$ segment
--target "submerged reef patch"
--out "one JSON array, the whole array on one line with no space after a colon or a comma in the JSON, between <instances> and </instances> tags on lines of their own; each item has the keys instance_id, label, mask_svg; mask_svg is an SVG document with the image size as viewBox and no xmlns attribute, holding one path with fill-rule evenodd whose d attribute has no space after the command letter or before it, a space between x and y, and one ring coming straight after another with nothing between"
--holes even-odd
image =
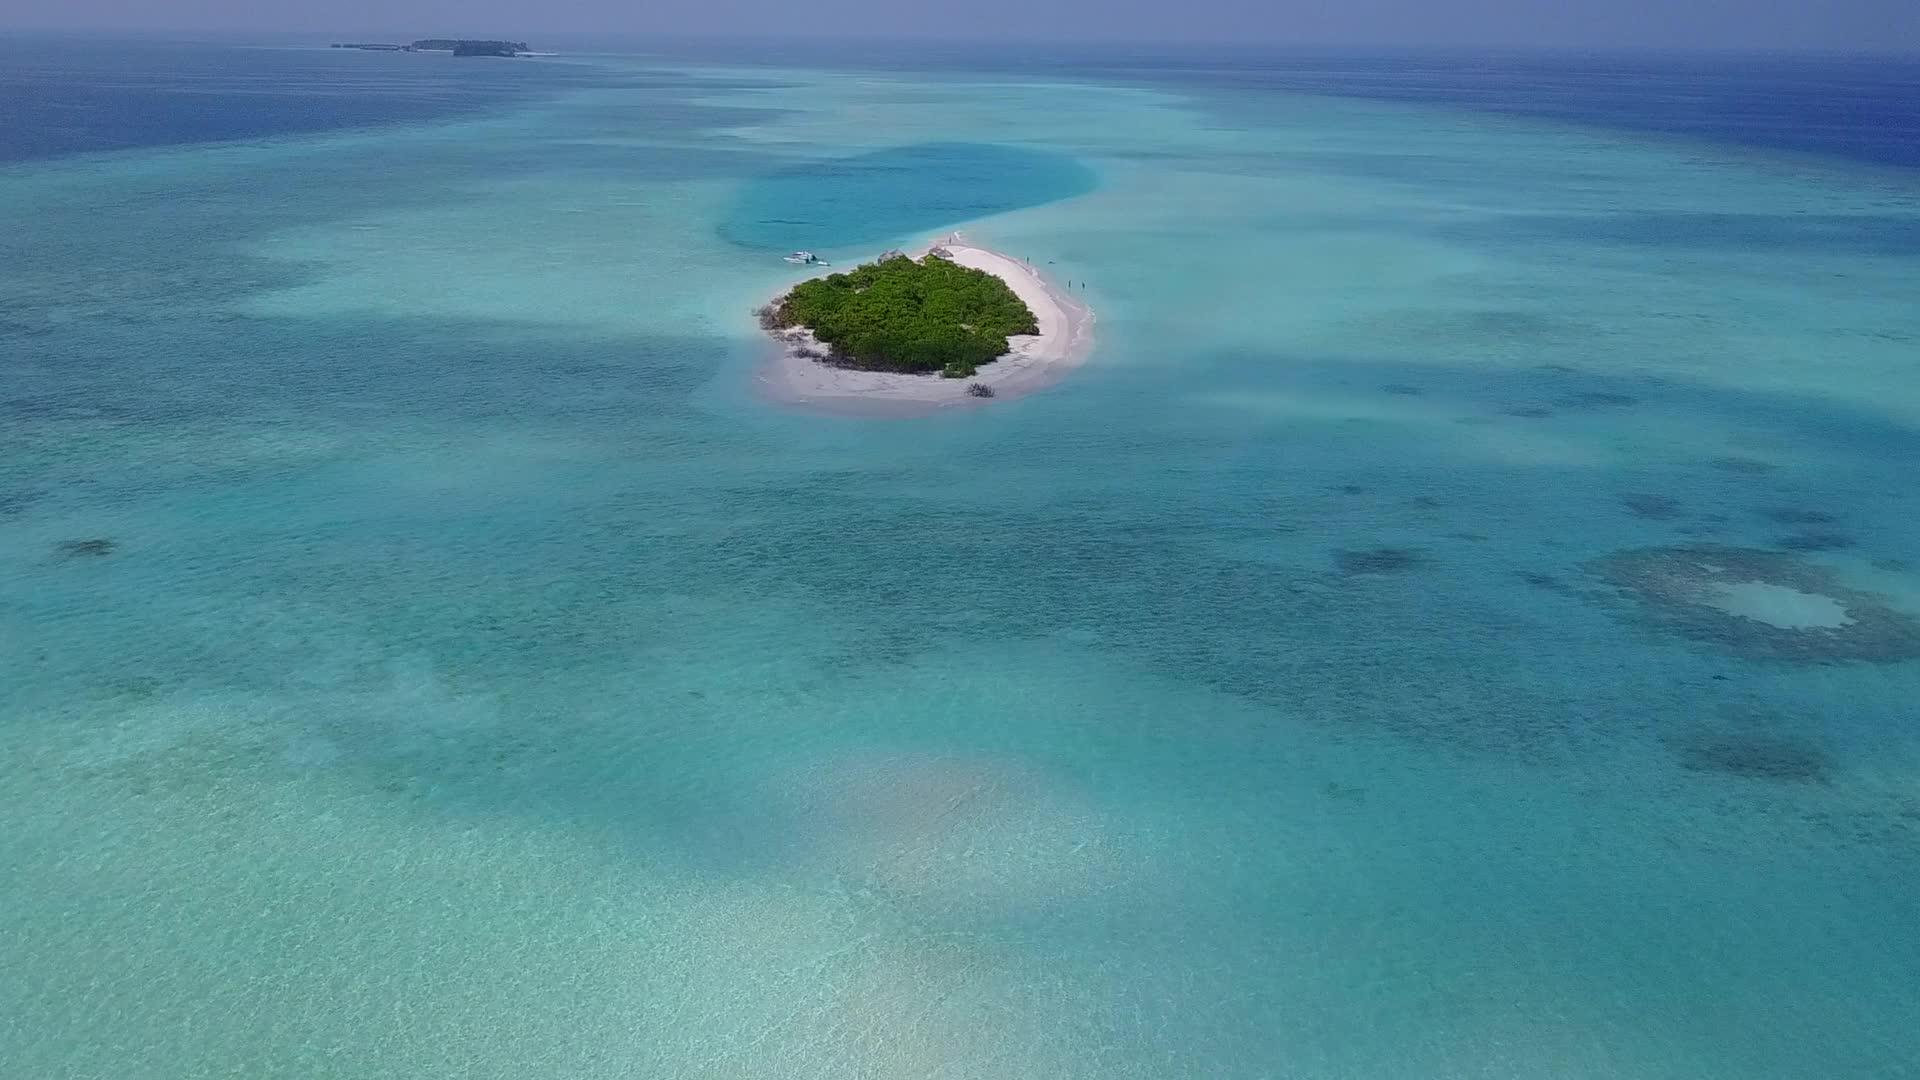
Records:
<instances>
[{"instance_id":1,"label":"submerged reef patch","mask_svg":"<svg viewBox=\"0 0 1920 1080\"><path fill-rule=\"evenodd\" d=\"M0 516L9 516L22 513L30 504L37 501L44 496L44 492L37 490L0 490Z\"/></svg>"},{"instance_id":2,"label":"submerged reef patch","mask_svg":"<svg viewBox=\"0 0 1920 1080\"><path fill-rule=\"evenodd\" d=\"M1779 524L1800 526L1821 525L1829 525L1835 523L1837 519L1836 515L1823 511L1792 507L1774 507L1759 511L1763 516Z\"/></svg>"},{"instance_id":3,"label":"submerged reef patch","mask_svg":"<svg viewBox=\"0 0 1920 1080\"><path fill-rule=\"evenodd\" d=\"M1587 563L1586 570L1615 589L1620 598L1637 601L1640 614L1649 624L1695 641L1714 645L1746 658L1807 663L1862 662L1884 663L1920 659L1920 619L1891 607L1886 598L1845 587L1827 570L1788 553L1722 546L1702 545L1627 549Z\"/></svg>"},{"instance_id":4,"label":"submerged reef patch","mask_svg":"<svg viewBox=\"0 0 1920 1080\"><path fill-rule=\"evenodd\" d=\"M1650 520L1670 520L1680 515L1681 505L1678 500L1664 495L1644 493L1624 493L1619 496L1620 503L1635 517Z\"/></svg>"},{"instance_id":5,"label":"submerged reef patch","mask_svg":"<svg viewBox=\"0 0 1920 1080\"><path fill-rule=\"evenodd\" d=\"M88 538L61 541L55 544L55 555L61 559L92 558L104 557L111 554L116 548L116 541L106 538Z\"/></svg>"},{"instance_id":6,"label":"submerged reef patch","mask_svg":"<svg viewBox=\"0 0 1920 1080\"><path fill-rule=\"evenodd\" d=\"M1675 741L1672 747L1681 766L1691 771L1723 774L1742 778L1787 783L1825 783L1833 769L1832 759L1824 748L1802 736L1728 726L1723 728L1693 732Z\"/></svg>"},{"instance_id":7,"label":"submerged reef patch","mask_svg":"<svg viewBox=\"0 0 1920 1080\"><path fill-rule=\"evenodd\" d=\"M1640 404L1640 399L1632 395L1614 392L1592 391L1572 394L1554 401L1555 406L1573 409L1591 409L1628 407Z\"/></svg>"},{"instance_id":8,"label":"submerged reef patch","mask_svg":"<svg viewBox=\"0 0 1920 1080\"><path fill-rule=\"evenodd\" d=\"M1532 588L1556 595L1578 598L1580 594L1578 589L1553 574L1534 571L1514 571L1517 579Z\"/></svg>"},{"instance_id":9,"label":"submerged reef patch","mask_svg":"<svg viewBox=\"0 0 1920 1080\"><path fill-rule=\"evenodd\" d=\"M1853 538L1844 534L1828 531L1812 531L1782 537L1776 541L1777 546L1793 551L1827 551L1844 549L1854 546L1855 542Z\"/></svg>"},{"instance_id":10,"label":"submerged reef patch","mask_svg":"<svg viewBox=\"0 0 1920 1080\"><path fill-rule=\"evenodd\" d=\"M1715 469L1725 472L1749 475L1760 475L1775 471L1780 467L1776 464L1751 458L1736 456L1723 456L1712 459L1708 464Z\"/></svg>"},{"instance_id":11,"label":"submerged reef patch","mask_svg":"<svg viewBox=\"0 0 1920 1080\"><path fill-rule=\"evenodd\" d=\"M1405 572L1419 567L1427 562L1426 554L1418 549L1381 547L1363 550L1343 549L1335 552L1335 561L1339 572L1344 576L1384 575Z\"/></svg>"}]
</instances>

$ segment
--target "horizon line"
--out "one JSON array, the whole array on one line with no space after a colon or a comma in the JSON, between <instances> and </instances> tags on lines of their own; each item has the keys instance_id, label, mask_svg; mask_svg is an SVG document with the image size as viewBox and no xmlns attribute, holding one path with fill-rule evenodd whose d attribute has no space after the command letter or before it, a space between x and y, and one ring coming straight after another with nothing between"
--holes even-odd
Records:
<instances>
[{"instance_id":1,"label":"horizon line","mask_svg":"<svg viewBox=\"0 0 1920 1080\"><path fill-rule=\"evenodd\" d=\"M1850 47L1827 46L1610 43L1463 41L1450 42L1362 41L1328 39L1263 39L1197 37L1176 39L1052 37L939 36L913 32L846 34L819 32L767 34L674 31L557 29L541 31L515 30L475 36L459 31L376 29L300 29L139 26L115 27L40 24L0 27L0 40L9 35L142 38L274 43L295 39L317 43L444 36L529 40L542 33L559 40L596 38L621 43L649 41L671 44L874 44L971 47L988 46L1017 49L1077 47L1089 50L1135 49L1168 53L1200 49L1252 54L1267 50L1333 52L1484 53L1721 55L1898 58L1920 60L1920 46Z\"/></svg>"}]
</instances>

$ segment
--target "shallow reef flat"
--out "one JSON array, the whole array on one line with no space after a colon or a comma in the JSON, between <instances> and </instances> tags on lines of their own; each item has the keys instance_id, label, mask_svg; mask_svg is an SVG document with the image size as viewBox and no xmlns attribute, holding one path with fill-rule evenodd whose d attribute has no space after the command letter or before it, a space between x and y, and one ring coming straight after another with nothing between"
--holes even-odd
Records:
<instances>
[{"instance_id":1,"label":"shallow reef flat","mask_svg":"<svg viewBox=\"0 0 1920 1080\"><path fill-rule=\"evenodd\" d=\"M1565 57L1301 58L1133 69L1049 47L1042 67L995 55L885 71L683 62L667 55L457 62L324 50L90 45L44 56L0 38L0 72L98 81L23 97L33 135L1 125L0 309L0 1074L24 1077L892 1078L1845 1080L1920 1076L1920 724L1920 379L1920 191L1906 173L1552 111L1625 98L1768 138L1788 101L1850 116L1815 139L1912 155L1910 75L1882 112L1859 103L1880 62L1740 59L1737 80L1644 56L1630 81ZM806 273L779 258L805 247L841 264L958 230L1054 282L1060 342L1081 341L1072 299L1098 307L1098 349L1079 367L1000 361L1047 392L900 404L913 421L854 422L769 398L769 345L748 311Z\"/></svg>"}]
</instances>

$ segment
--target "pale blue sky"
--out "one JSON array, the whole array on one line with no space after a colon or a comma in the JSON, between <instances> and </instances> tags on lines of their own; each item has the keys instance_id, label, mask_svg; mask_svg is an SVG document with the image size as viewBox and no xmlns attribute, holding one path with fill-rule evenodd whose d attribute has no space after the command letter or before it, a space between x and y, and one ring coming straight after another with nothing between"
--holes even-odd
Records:
<instances>
[{"instance_id":1,"label":"pale blue sky","mask_svg":"<svg viewBox=\"0 0 1920 1080\"><path fill-rule=\"evenodd\" d=\"M342 0L296 3L289 0L0 0L0 27L342 32L380 30L394 34L538 37L541 33L863 35L977 39L1001 37L1159 41L1218 41L1323 44L1392 44L1707 47L1920 51L1920 0L966 0L957 3L904 0L541 0Z\"/></svg>"}]
</instances>

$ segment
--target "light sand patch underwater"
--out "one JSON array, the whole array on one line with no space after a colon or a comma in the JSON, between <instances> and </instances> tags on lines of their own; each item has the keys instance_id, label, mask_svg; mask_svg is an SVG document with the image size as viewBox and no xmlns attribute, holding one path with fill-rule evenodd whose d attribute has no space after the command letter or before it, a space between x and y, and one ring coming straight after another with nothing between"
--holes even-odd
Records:
<instances>
[{"instance_id":1,"label":"light sand patch underwater","mask_svg":"<svg viewBox=\"0 0 1920 1080\"><path fill-rule=\"evenodd\" d=\"M1588 571L1620 591L1622 597L1638 601L1640 615L1651 625L1752 658L1818 663L1850 660L1889 663L1920 658L1920 619L1894 607L1889 598L1845 587L1829 569L1797 556L1763 550L1704 545L1681 547L1634 549L1618 552L1588 564Z\"/></svg>"},{"instance_id":2,"label":"light sand patch underwater","mask_svg":"<svg viewBox=\"0 0 1920 1080\"><path fill-rule=\"evenodd\" d=\"M1735 583L1716 582L1709 587L1706 603L1731 615L1753 619L1784 630L1835 629L1852 623L1844 605L1833 597L1805 592L1786 586L1762 581L1748 581Z\"/></svg>"},{"instance_id":3,"label":"light sand patch underwater","mask_svg":"<svg viewBox=\"0 0 1920 1080\"><path fill-rule=\"evenodd\" d=\"M968 915L1035 911L1087 898L1121 883L1127 874L1118 841L1088 800L1070 784L1016 761L986 755L870 752L854 753L794 770L781 778L772 796L790 807L792 853L855 887L884 893L896 901Z\"/></svg>"}]
</instances>

